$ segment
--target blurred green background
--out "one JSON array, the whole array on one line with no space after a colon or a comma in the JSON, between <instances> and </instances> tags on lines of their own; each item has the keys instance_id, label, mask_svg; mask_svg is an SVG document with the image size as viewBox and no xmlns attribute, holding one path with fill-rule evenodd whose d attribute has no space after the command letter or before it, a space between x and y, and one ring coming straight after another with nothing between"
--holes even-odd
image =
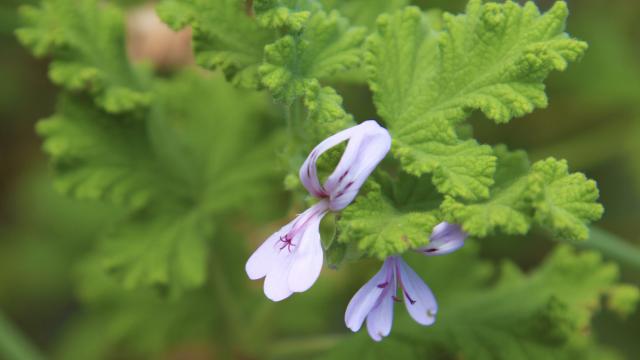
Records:
<instances>
[{"instance_id":1,"label":"blurred green background","mask_svg":"<svg viewBox=\"0 0 640 360\"><path fill-rule=\"evenodd\" d=\"M77 281L87 269L82 268L82 259L89 251L96 235L118 212L95 204L74 202L57 195L52 188L51 175L33 127L36 121L53 113L56 91L47 78L47 61L35 59L17 43L13 32L18 24L17 6L34 1L4 0L0 6L0 199L0 347L15 346L16 339L30 339L16 351L52 354L60 358L92 358L98 354L111 354L113 358L134 358L150 352L159 358L209 359L215 351L207 338L206 323L215 320L206 313L196 318L189 312L172 311L172 317L183 317L190 325L188 332L170 327L174 320L155 315L155 311L168 312L145 294L127 294L128 307L114 308L112 303L96 304L91 310L79 305L81 299L92 296L89 290L76 287ZM574 171L582 171L598 182L605 215L594 235L602 238L600 245L613 238L640 248L640 84L640 2L635 0L569 0L568 33L590 44L586 57L563 73L554 73L547 82L550 107L498 128L485 121L474 121L477 137L484 143L505 143L511 148L527 149L534 161L549 156L566 158ZM630 359L640 358L640 313L624 321L605 312L596 318L594 330L603 342L618 349ZM509 257L526 269L538 263L553 244L542 234L533 234L537 239L517 242L517 247L508 239L488 239L481 250L484 258L496 260ZM359 118L372 117L373 111L369 99L362 99L361 89L339 88L347 108ZM622 248L607 252L622 265L622 280L634 284L640 283L640 266ZM417 1L424 9L437 7L454 12L463 11L464 1ZM191 306L213 307L204 293L190 298ZM313 302L335 307L335 312L341 315L343 304L317 299ZM541 8L547 8L553 1L537 1ZM165 346L168 336L173 339L170 346ZM290 306L303 306L302 299ZM296 318L288 322L295 328Z\"/></svg>"}]
</instances>

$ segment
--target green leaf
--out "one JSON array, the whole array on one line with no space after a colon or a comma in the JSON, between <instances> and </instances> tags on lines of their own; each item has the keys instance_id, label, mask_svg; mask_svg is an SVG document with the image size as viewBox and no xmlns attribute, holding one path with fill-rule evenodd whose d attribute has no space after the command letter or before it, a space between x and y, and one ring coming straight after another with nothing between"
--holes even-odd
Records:
<instances>
[{"instance_id":1,"label":"green leaf","mask_svg":"<svg viewBox=\"0 0 640 360\"><path fill-rule=\"evenodd\" d=\"M550 158L533 164L529 187L535 210L535 220L541 225L546 227L552 231L557 238L575 240L586 240L588 236L587 222L599 220L604 212L602 205L596 202L599 196L599 192L595 181L587 179L583 173L575 173L569 174L567 161Z\"/></svg>"},{"instance_id":2,"label":"green leaf","mask_svg":"<svg viewBox=\"0 0 640 360\"><path fill-rule=\"evenodd\" d=\"M208 69L220 69L234 85L247 88L257 88L260 84L258 68L263 58L263 47L275 39L275 33L261 28L247 13L242 2L234 0L189 0L185 1L163 0L157 7L157 12L161 19L176 31L188 25L192 28L193 46L196 62L201 66Z\"/></svg>"},{"instance_id":3,"label":"green leaf","mask_svg":"<svg viewBox=\"0 0 640 360\"><path fill-rule=\"evenodd\" d=\"M524 234L528 232L532 221L531 214L531 206L527 199L528 189L528 180L527 175L529 168L529 163L526 153L522 151L510 152L503 146L498 146L494 149L497 156L496 184L491 188L490 198L480 202L464 203L448 195L442 204L441 209L446 219L451 222L461 224L466 232L477 237L485 237L499 230L507 234Z\"/></svg>"},{"instance_id":4,"label":"green leaf","mask_svg":"<svg viewBox=\"0 0 640 360\"><path fill-rule=\"evenodd\" d=\"M311 10L318 10L319 6L312 1L304 0L255 0L253 3L253 9L256 15L257 20L261 26L271 28L283 28L295 31L301 30L311 14Z\"/></svg>"},{"instance_id":5,"label":"green leaf","mask_svg":"<svg viewBox=\"0 0 640 360\"><path fill-rule=\"evenodd\" d=\"M306 132L313 137L308 142L313 144L318 143L328 137L344 129L354 125L353 117L345 111L342 105L342 97L332 88L327 86L322 87L317 80L309 81L309 85L305 90L304 99L304 104L307 110L307 123Z\"/></svg>"},{"instance_id":6,"label":"green leaf","mask_svg":"<svg viewBox=\"0 0 640 360\"><path fill-rule=\"evenodd\" d=\"M297 98L302 96L313 87L314 81L355 67L361 64L362 56L361 46L364 40L365 28L350 27L348 21L336 12L326 13L318 11L311 16L300 33L294 33L283 37L265 47L265 62L259 69L263 84L271 91L275 98L286 103L291 104Z\"/></svg>"},{"instance_id":7,"label":"green leaf","mask_svg":"<svg viewBox=\"0 0 640 360\"><path fill-rule=\"evenodd\" d=\"M597 203L598 191L595 182L587 179L582 173L569 174L566 162L553 159L538 162L529 168L529 162L525 152L520 151L510 152L503 146L497 146L494 151L498 157L498 165L496 173L496 183L491 189L490 198L477 202L467 202L447 196L441 207L444 217L449 221L461 224L467 233L479 237L485 237L500 231L510 235L526 234L534 222L552 231L557 238L568 240L585 240L588 235L588 224L599 219L603 211L602 205Z\"/></svg>"},{"instance_id":8,"label":"green leaf","mask_svg":"<svg viewBox=\"0 0 640 360\"><path fill-rule=\"evenodd\" d=\"M86 91L93 95L97 104L105 110L112 113L121 113L145 107L150 103L150 96L146 90L141 76L134 71L129 63L126 55L124 26L122 13L113 5L100 3L96 0L44 0L40 7L24 6L21 11L24 26L16 30L17 38L37 56L52 55L53 59L49 74L53 82L69 90L76 91Z\"/></svg>"},{"instance_id":9,"label":"green leaf","mask_svg":"<svg viewBox=\"0 0 640 360\"><path fill-rule=\"evenodd\" d=\"M139 215L126 222L117 224L115 229L103 239L99 251L103 267L117 277L125 288L132 289L144 286L157 286L169 284L174 292L202 285L206 277L206 264L208 249L207 242L212 236L211 221L202 213L182 211L179 208L159 214Z\"/></svg>"},{"instance_id":10,"label":"green leaf","mask_svg":"<svg viewBox=\"0 0 640 360\"><path fill-rule=\"evenodd\" d=\"M430 209L422 201L414 199L404 199L408 203L412 202L420 204L420 206L408 206L404 209L383 194L379 185L372 183L372 189L365 194L360 194L356 202L347 207L339 220L339 232L338 243L356 243L360 251L377 258L383 260L389 255L398 254L427 244L432 228L439 223L437 208L433 205Z\"/></svg>"},{"instance_id":11,"label":"green leaf","mask_svg":"<svg viewBox=\"0 0 640 360\"><path fill-rule=\"evenodd\" d=\"M257 113L265 108L265 97L233 89L220 78L205 78L194 73L185 73L173 79L156 81L153 108L141 119L128 115L110 115L79 100L67 97L62 101L57 115L40 123L37 130L45 137L44 146L52 158L57 173L56 182L59 188L74 197L98 199L125 205L130 209L129 220L114 225L114 229L105 239L100 253L102 263L129 287L165 285L176 291L201 285L204 279L207 250L213 224L240 208L255 208L267 203L276 183L278 169L274 155L282 140L262 124Z\"/></svg>"},{"instance_id":12,"label":"green leaf","mask_svg":"<svg viewBox=\"0 0 640 360\"><path fill-rule=\"evenodd\" d=\"M154 160L150 144L144 140L145 126L136 118L109 115L80 100L64 95L59 104L57 114L38 123L37 131L44 139L43 148L51 158L56 172L55 185L59 191L79 199L99 199L134 208L138 208L147 204L151 198L169 194L171 190L161 178L157 176L159 170Z\"/></svg>"},{"instance_id":13,"label":"green leaf","mask_svg":"<svg viewBox=\"0 0 640 360\"><path fill-rule=\"evenodd\" d=\"M568 62L577 60L586 48L586 44L570 38L563 32L567 11L565 2L558 2L542 16L532 2L522 6L509 1L503 4L489 3L484 4L479 0L471 0L465 15L455 16L445 13L441 31L440 24L432 25L419 9L412 7L379 18L377 32L369 38L367 60L370 83L378 113L385 119L394 138L394 151L400 158L406 170L417 175L428 172L439 178L438 187L442 193L471 200L486 198L493 182L494 160L489 149L471 141L463 142L456 133L455 125L466 119L473 110L480 110L489 118L502 124L514 117L519 117L547 104L543 81L552 70L564 70Z\"/></svg>"},{"instance_id":14,"label":"green leaf","mask_svg":"<svg viewBox=\"0 0 640 360\"><path fill-rule=\"evenodd\" d=\"M369 29L375 27L375 21L380 14L393 12L393 11L401 9L410 4L410 1L406 0L353 0L349 1L331 0L322 0L323 5L329 9L336 9L351 21L354 25L367 26Z\"/></svg>"}]
</instances>

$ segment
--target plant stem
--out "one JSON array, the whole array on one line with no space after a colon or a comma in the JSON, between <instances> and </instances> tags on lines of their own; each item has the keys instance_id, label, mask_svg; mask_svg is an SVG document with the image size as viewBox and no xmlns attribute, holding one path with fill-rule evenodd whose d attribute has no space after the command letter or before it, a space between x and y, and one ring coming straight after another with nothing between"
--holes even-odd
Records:
<instances>
[{"instance_id":1,"label":"plant stem","mask_svg":"<svg viewBox=\"0 0 640 360\"><path fill-rule=\"evenodd\" d=\"M16 327L4 315L0 310L0 358L10 360L40 360L45 358L37 351L34 345L30 343L28 339L24 337Z\"/></svg>"},{"instance_id":2,"label":"plant stem","mask_svg":"<svg viewBox=\"0 0 640 360\"><path fill-rule=\"evenodd\" d=\"M635 269L640 269L640 248L634 246L623 239L603 229L595 227L591 227L590 232L590 236L588 240L584 242L577 243L576 246L598 250L605 256L622 264Z\"/></svg>"}]
</instances>

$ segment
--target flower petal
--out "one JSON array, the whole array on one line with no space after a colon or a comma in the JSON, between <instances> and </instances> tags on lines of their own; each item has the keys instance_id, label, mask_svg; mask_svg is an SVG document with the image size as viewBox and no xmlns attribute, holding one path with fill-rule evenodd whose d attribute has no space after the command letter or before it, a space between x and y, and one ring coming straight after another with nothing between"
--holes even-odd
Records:
<instances>
[{"instance_id":1,"label":"flower petal","mask_svg":"<svg viewBox=\"0 0 640 360\"><path fill-rule=\"evenodd\" d=\"M285 225L279 230L270 236L251 256L248 260L245 266L245 269L249 278L253 280L256 280L266 276L277 260L280 250L278 245L279 239L289 232L296 219Z\"/></svg>"},{"instance_id":2,"label":"flower petal","mask_svg":"<svg viewBox=\"0 0 640 360\"><path fill-rule=\"evenodd\" d=\"M300 169L299 174L301 181L310 194L318 198L326 196L325 192L317 175L317 166L316 168L317 159L325 152L331 148L348 139L352 134L355 127L351 127L335 134L324 140L313 149L303 164Z\"/></svg>"},{"instance_id":3,"label":"flower petal","mask_svg":"<svg viewBox=\"0 0 640 360\"><path fill-rule=\"evenodd\" d=\"M381 160L385 157L389 150L391 145L391 139L388 131L380 126L374 120L368 120L354 128L352 136L338 165L334 171L328 178L324 186L329 193L331 201L331 209L337 211L342 209L352 202L362 185Z\"/></svg>"},{"instance_id":4,"label":"flower petal","mask_svg":"<svg viewBox=\"0 0 640 360\"><path fill-rule=\"evenodd\" d=\"M288 280L293 259L293 256L284 248L279 254L273 266L266 275L263 288L266 296L273 301L280 301L290 296L293 292L289 289Z\"/></svg>"},{"instance_id":5,"label":"flower petal","mask_svg":"<svg viewBox=\"0 0 640 360\"><path fill-rule=\"evenodd\" d=\"M288 285L290 290L294 292L302 292L308 290L315 282L319 276L322 268L323 260L323 251L321 243L319 227L321 221L326 212L323 212L310 219L302 233L299 237L293 257L292 264L288 278Z\"/></svg>"},{"instance_id":6,"label":"flower petal","mask_svg":"<svg viewBox=\"0 0 640 360\"><path fill-rule=\"evenodd\" d=\"M462 247L468 234L464 232L460 226L456 224L451 224L447 222L442 222L434 227L430 239L430 243L426 246L416 249L426 255L431 256L448 254L457 250Z\"/></svg>"},{"instance_id":7,"label":"flower petal","mask_svg":"<svg viewBox=\"0 0 640 360\"><path fill-rule=\"evenodd\" d=\"M395 281L393 265L391 260L387 259L380 270L362 287L356 293L350 301L345 312L345 325L355 333L361 328L362 324L375 305L377 304L379 299L390 283ZM386 282L386 286L379 286L385 284Z\"/></svg>"},{"instance_id":8,"label":"flower petal","mask_svg":"<svg viewBox=\"0 0 640 360\"><path fill-rule=\"evenodd\" d=\"M435 316L437 312L437 303L433 294L429 288L424 282L421 277L416 274L401 258L397 258L397 264L400 284L403 288L404 301L408 312L415 321L423 325L432 325L435 321Z\"/></svg>"},{"instance_id":9,"label":"flower petal","mask_svg":"<svg viewBox=\"0 0 640 360\"><path fill-rule=\"evenodd\" d=\"M382 296L381 300L371 311L367 317L367 330L372 339L376 341L380 341L390 333L393 321L393 307L394 303L393 298L395 287L395 279L393 282L393 287L392 291L386 290Z\"/></svg>"}]
</instances>

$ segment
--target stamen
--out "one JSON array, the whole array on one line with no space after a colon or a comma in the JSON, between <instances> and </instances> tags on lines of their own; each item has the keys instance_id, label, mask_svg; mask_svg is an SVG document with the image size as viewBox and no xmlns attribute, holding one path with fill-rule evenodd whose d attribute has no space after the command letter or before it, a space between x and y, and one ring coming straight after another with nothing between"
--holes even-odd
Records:
<instances>
[{"instance_id":1,"label":"stamen","mask_svg":"<svg viewBox=\"0 0 640 360\"><path fill-rule=\"evenodd\" d=\"M283 250L285 247L291 254L291 248L296 246L292 243L293 237L292 237L288 234L287 233L284 237L282 236L280 237L280 241L283 243L280 248L280 250Z\"/></svg>"}]
</instances>

